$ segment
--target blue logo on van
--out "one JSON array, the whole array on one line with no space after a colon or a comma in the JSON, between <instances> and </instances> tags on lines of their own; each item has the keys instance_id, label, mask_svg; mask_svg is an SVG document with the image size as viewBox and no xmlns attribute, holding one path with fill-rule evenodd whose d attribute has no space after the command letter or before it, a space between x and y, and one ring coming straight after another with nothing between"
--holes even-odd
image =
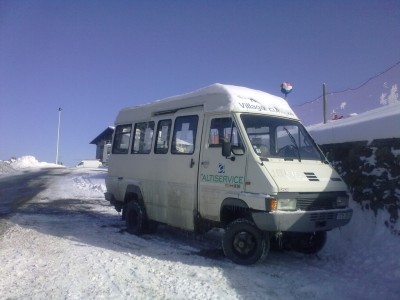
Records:
<instances>
[{"instance_id":1,"label":"blue logo on van","mask_svg":"<svg viewBox=\"0 0 400 300\"><path fill-rule=\"evenodd\" d=\"M218 173L221 174L225 173L225 166L223 164L219 163L218 166Z\"/></svg>"}]
</instances>

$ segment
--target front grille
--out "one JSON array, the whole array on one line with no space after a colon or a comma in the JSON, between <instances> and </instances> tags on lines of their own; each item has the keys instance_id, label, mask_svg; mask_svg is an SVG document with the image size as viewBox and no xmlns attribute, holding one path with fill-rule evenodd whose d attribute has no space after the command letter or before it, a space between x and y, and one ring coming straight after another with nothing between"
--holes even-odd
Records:
<instances>
[{"instance_id":1,"label":"front grille","mask_svg":"<svg viewBox=\"0 0 400 300\"><path fill-rule=\"evenodd\" d=\"M333 220L335 215L335 213L312 213L310 216L310 221L316 221L314 222L322 221Z\"/></svg>"},{"instance_id":2,"label":"front grille","mask_svg":"<svg viewBox=\"0 0 400 300\"><path fill-rule=\"evenodd\" d=\"M326 210L333 209L337 208L336 204L336 200L339 193L301 193L296 196L297 204L297 209L307 211L322 210Z\"/></svg>"}]
</instances>

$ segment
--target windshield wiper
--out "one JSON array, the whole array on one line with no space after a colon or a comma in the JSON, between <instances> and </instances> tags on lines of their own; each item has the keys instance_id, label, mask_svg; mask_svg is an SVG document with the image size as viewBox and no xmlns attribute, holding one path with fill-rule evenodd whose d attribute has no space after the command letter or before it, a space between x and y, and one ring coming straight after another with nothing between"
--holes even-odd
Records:
<instances>
[{"instance_id":1,"label":"windshield wiper","mask_svg":"<svg viewBox=\"0 0 400 300\"><path fill-rule=\"evenodd\" d=\"M298 159L300 163L301 161L300 150L296 142L296 141L292 135L286 127L283 127L284 131L285 130L294 146L296 148L298 155Z\"/></svg>"}]
</instances>

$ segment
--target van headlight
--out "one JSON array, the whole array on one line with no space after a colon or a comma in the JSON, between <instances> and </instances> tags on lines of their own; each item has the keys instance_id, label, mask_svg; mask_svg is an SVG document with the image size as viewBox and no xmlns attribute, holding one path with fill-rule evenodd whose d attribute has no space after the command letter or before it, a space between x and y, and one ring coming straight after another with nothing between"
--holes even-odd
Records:
<instances>
[{"instance_id":1,"label":"van headlight","mask_svg":"<svg viewBox=\"0 0 400 300\"><path fill-rule=\"evenodd\" d=\"M296 210L296 206L297 202L296 199L279 199L277 209L280 210L292 211Z\"/></svg>"},{"instance_id":2,"label":"van headlight","mask_svg":"<svg viewBox=\"0 0 400 300\"><path fill-rule=\"evenodd\" d=\"M349 196L347 195L341 195L337 197L336 202L336 207L340 208L344 208L348 206L349 200Z\"/></svg>"}]
</instances>

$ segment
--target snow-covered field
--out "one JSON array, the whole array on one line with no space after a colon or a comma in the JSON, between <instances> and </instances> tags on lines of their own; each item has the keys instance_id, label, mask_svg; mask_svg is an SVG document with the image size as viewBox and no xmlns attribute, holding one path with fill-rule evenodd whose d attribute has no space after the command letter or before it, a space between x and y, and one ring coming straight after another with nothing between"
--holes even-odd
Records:
<instances>
[{"instance_id":1,"label":"snow-covered field","mask_svg":"<svg viewBox=\"0 0 400 300\"><path fill-rule=\"evenodd\" d=\"M47 184L34 198L0 224L5 228L0 239L0 299L7 299L400 299L400 238L390 234L383 224L384 215L375 216L369 211L362 211L353 202L354 216L349 225L328 234L328 243L318 256L311 256L290 252L272 252L263 263L247 267L234 264L222 255L219 240L219 232L214 231L197 240L187 234L162 226L155 234L139 237L128 234L119 215L104 199L106 169L84 169L52 168L46 176ZM35 158L21 158L19 167L12 163L0 164L0 179L22 172L34 172L48 165L37 164Z\"/></svg>"}]
</instances>

